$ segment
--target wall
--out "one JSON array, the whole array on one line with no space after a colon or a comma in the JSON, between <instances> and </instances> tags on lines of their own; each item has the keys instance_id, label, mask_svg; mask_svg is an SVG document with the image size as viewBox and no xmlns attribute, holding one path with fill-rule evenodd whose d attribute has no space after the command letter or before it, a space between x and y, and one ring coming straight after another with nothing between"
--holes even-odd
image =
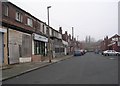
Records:
<instances>
[{"instance_id":1,"label":"wall","mask_svg":"<svg viewBox=\"0 0 120 86\"><path fill-rule=\"evenodd\" d=\"M3 35L4 39L3 37L4 45L3 43L4 50L3 48L4 54L3 52L4 60L3 58L4 62L2 65L7 65L8 63L8 58L7 53L8 55L7 50L8 46L7 45L7 29L4 27L0 26L0 29L4 30L3 31Z\"/></svg>"},{"instance_id":2,"label":"wall","mask_svg":"<svg viewBox=\"0 0 120 86\"><path fill-rule=\"evenodd\" d=\"M21 28L16 28L19 29L24 28L24 30L35 31L35 29L34 28L27 25L27 19L29 16L29 15L20 9L17 8L13 5L9 3L3 3L2 6L2 10L4 10L4 5L10 6L9 7L8 11L9 9L8 16L9 17L2 15L2 22L7 23L11 25L13 25ZM22 15L23 21L21 22L16 21L15 17L16 19L16 15L14 14L16 14L16 10L20 12L21 14L22 12Z\"/></svg>"},{"instance_id":3,"label":"wall","mask_svg":"<svg viewBox=\"0 0 120 86\"><path fill-rule=\"evenodd\" d=\"M8 44L7 40L9 39L7 37L8 35L6 31L4 34L4 65L7 65L8 63L8 50L7 52L8 48ZM7 32L7 28L2 27L6 30Z\"/></svg>"}]
</instances>

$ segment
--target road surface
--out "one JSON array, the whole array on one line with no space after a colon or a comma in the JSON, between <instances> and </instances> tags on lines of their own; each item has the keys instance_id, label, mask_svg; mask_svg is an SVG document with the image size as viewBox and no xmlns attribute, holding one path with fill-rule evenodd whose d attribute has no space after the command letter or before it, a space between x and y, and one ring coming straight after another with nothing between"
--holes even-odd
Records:
<instances>
[{"instance_id":1,"label":"road surface","mask_svg":"<svg viewBox=\"0 0 120 86\"><path fill-rule=\"evenodd\" d=\"M118 82L118 57L116 56L103 56L98 54L90 53L86 53L85 55L76 57L73 57L69 59L62 61L59 62L48 66L40 69L36 70L33 71L22 75L2 82L4 83L2 84L117 84Z\"/></svg>"}]
</instances>

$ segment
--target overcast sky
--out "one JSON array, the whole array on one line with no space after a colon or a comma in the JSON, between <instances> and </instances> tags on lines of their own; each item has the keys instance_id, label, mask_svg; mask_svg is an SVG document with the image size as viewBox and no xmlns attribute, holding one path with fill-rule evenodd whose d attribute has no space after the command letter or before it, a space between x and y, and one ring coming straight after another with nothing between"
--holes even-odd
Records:
<instances>
[{"instance_id":1,"label":"overcast sky","mask_svg":"<svg viewBox=\"0 0 120 86\"><path fill-rule=\"evenodd\" d=\"M8 0L10 1L18 6L24 10L28 12L34 16L47 23L47 6L52 6L50 9L50 26L57 30L58 30L60 26L63 28L63 34L64 32L64 31L68 31L69 34L72 34L72 27L74 27L74 37L75 37L79 36L78 40L84 40L86 36L90 35L90 36L95 38L96 40L101 39L108 35L110 37L118 33L118 1L120 0Z\"/></svg>"}]
</instances>

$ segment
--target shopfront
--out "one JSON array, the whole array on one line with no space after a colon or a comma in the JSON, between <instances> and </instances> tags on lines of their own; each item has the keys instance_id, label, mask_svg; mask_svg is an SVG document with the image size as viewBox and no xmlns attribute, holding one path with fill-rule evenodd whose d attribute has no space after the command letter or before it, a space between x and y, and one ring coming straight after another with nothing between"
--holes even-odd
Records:
<instances>
[{"instance_id":1,"label":"shopfront","mask_svg":"<svg viewBox=\"0 0 120 86\"><path fill-rule=\"evenodd\" d=\"M68 53L68 42L67 42L63 40L62 41L62 42L64 46L64 54L67 55Z\"/></svg>"},{"instance_id":2,"label":"shopfront","mask_svg":"<svg viewBox=\"0 0 120 86\"><path fill-rule=\"evenodd\" d=\"M34 33L33 36L33 42L32 40L33 43L32 44L33 48L32 46L33 53L32 51L33 57L34 60L36 57L37 60L41 60L41 57L45 57L47 54L47 50L46 43L48 42L48 38L44 36L40 35Z\"/></svg>"},{"instance_id":3,"label":"shopfront","mask_svg":"<svg viewBox=\"0 0 120 86\"><path fill-rule=\"evenodd\" d=\"M31 34L26 33L10 29L9 30L9 63L12 64L22 62L30 62L31 60L31 55L32 49L31 51L32 46L31 39Z\"/></svg>"}]
</instances>

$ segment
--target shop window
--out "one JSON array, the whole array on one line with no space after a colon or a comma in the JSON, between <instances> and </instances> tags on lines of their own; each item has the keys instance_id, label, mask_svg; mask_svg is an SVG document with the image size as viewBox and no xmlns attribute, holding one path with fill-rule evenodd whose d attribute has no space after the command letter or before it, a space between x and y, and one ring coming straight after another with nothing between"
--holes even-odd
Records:
<instances>
[{"instance_id":1,"label":"shop window","mask_svg":"<svg viewBox=\"0 0 120 86\"><path fill-rule=\"evenodd\" d=\"M22 22L22 14L20 12L16 12L16 20L20 22Z\"/></svg>"},{"instance_id":2,"label":"shop window","mask_svg":"<svg viewBox=\"0 0 120 86\"><path fill-rule=\"evenodd\" d=\"M43 42L38 41L34 41L34 54L37 55L43 55L44 57L45 53L45 43Z\"/></svg>"},{"instance_id":3,"label":"shop window","mask_svg":"<svg viewBox=\"0 0 120 86\"><path fill-rule=\"evenodd\" d=\"M60 48L60 52L64 52L64 48Z\"/></svg>"},{"instance_id":4,"label":"shop window","mask_svg":"<svg viewBox=\"0 0 120 86\"><path fill-rule=\"evenodd\" d=\"M35 48L34 51L35 55L39 55L40 53L40 43L37 41L35 41L34 44L35 45L34 48Z\"/></svg>"},{"instance_id":5,"label":"shop window","mask_svg":"<svg viewBox=\"0 0 120 86\"><path fill-rule=\"evenodd\" d=\"M55 53L59 53L59 48L55 48Z\"/></svg>"}]
</instances>

